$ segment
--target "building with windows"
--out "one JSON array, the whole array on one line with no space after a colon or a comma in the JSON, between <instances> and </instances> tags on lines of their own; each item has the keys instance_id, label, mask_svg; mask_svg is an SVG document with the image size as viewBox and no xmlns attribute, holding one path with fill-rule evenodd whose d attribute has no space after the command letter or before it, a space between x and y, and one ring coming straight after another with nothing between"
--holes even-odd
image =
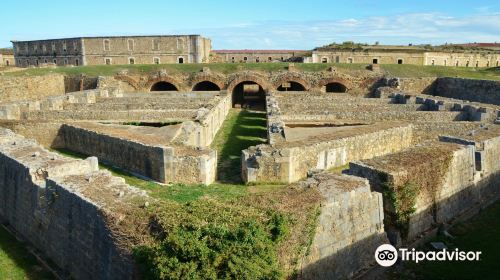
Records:
<instances>
[{"instance_id":1,"label":"building with windows","mask_svg":"<svg viewBox=\"0 0 500 280\"><path fill-rule=\"evenodd\" d=\"M282 62L286 61L295 62L302 62L303 57L309 52L300 50L213 50L212 55L211 62L234 63L248 63L271 62Z\"/></svg>"},{"instance_id":2,"label":"building with windows","mask_svg":"<svg viewBox=\"0 0 500 280\"><path fill-rule=\"evenodd\" d=\"M72 65L77 66L83 65L126 64L149 64L172 63L208 63L211 49L211 40L197 35L161 35L159 36L119 36L97 37L85 37L28 41L12 41L16 65L20 67L39 66L53 64L60 66Z\"/></svg>"},{"instance_id":3,"label":"building with windows","mask_svg":"<svg viewBox=\"0 0 500 280\"><path fill-rule=\"evenodd\" d=\"M13 53L11 49L0 49L0 67L13 66L15 66L15 62Z\"/></svg>"},{"instance_id":4,"label":"building with windows","mask_svg":"<svg viewBox=\"0 0 500 280\"><path fill-rule=\"evenodd\" d=\"M319 48L312 51L312 57L305 62L320 63L351 63L374 64L407 64L418 65L441 66L470 67L499 67L500 61L500 51L495 49L488 50L476 49L452 50L430 50L420 47L394 46L365 46L353 48Z\"/></svg>"}]
</instances>

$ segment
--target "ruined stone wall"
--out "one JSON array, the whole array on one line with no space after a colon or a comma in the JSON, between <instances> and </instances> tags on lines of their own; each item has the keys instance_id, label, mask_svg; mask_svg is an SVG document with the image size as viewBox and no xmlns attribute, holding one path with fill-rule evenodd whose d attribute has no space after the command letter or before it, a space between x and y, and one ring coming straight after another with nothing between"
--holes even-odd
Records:
<instances>
[{"instance_id":1,"label":"ruined stone wall","mask_svg":"<svg viewBox=\"0 0 500 280\"><path fill-rule=\"evenodd\" d=\"M176 137L175 143L192 147L203 148L209 147L223 123L232 106L231 101L231 96L224 91L220 95L216 97L211 101L214 105L210 108L202 107L196 111L196 116L193 121L186 121L182 123L182 127L181 134Z\"/></svg>"},{"instance_id":2,"label":"ruined stone wall","mask_svg":"<svg viewBox=\"0 0 500 280\"><path fill-rule=\"evenodd\" d=\"M357 272L370 266L374 262L373 253L380 244L388 243L383 224L384 217L381 193L371 191L367 180L356 177L344 175L318 174L304 182L297 184L319 188L324 200L321 204L318 222L309 255L303 258L301 265L302 269L299 274L299 279L348 279L353 277Z\"/></svg>"},{"instance_id":3,"label":"ruined stone wall","mask_svg":"<svg viewBox=\"0 0 500 280\"><path fill-rule=\"evenodd\" d=\"M434 90L434 85L435 81L439 78L433 77L423 77L421 78L399 78L399 85L398 90L403 91L406 93L423 94L431 94Z\"/></svg>"},{"instance_id":4,"label":"ruined stone wall","mask_svg":"<svg viewBox=\"0 0 500 280\"><path fill-rule=\"evenodd\" d=\"M500 56L498 53L482 52L425 52L424 65L438 65L443 66L466 67L498 67L500 64Z\"/></svg>"},{"instance_id":5,"label":"ruined stone wall","mask_svg":"<svg viewBox=\"0 0 500 280\"><path fill-rule=\"evenodd\" d=\"M500 81L479 80L456 78L450 78L446 77L437 79L433 95L472 101L491 104L500 105Z\"/></svg>"},{"instance_id":6,"label":"ruined stone wall","mask_svg":"<svg viewBox=\"0 0 500 280\"><path fill-rule=\"evenodd\" d=\"M95 77L91 77L85 76L79 75L81 76L65 76L65 91L66 93L79 91L86 90L96 89L97 87L97 83L98 79Z\"/></svg>"},{"instance_id":7,"label":"ruined stone wall","mask_svg":"<svg viewBox=\"0 0 500 280\"><path fill-rule=\"evenodd\" d=\"M441 224L450 222L458 216L465 212L494 200L498 197L499 192L496 187L499 181L498 164L493 163L491 173L483 172L488 169L488 164L484 163L483 170L477 170L476 147L467 143L462 145L449 143L434 143L418 146L402 152L377 158L350 163L349 173L369 179L372 190L383 192L389 191L386 187L393 188L398 192L402 186L411 181L415 183L418 189L415 205L416 211L410 215L406 229L396 225L396 219L398 215L390 199L384 199L384 204L386 216L386 230L390 235L402 237L402 242L410 242L416 239L423 233ZM490 147L489 155L493 157L498 156L498 143L496 139L492 142L495 147ZM400 239L396 238L391 241L398 243ZM421 154L423 152L428 155Z\"/></svg>"},{"instance_id":8,"label":"ruined stone wall","mask_svg":"<svg viewBox=\"0 0 500 280\"><path fill-rule=\"evenodd\" d=\"M147 197L138 190L125 184L122 179L116 178L106 171L97 171L97 160L79 160L62 157L43 149L34 142L20 137L5 129L0 129L0 202L0 220L14 230L18 236L26 240L63 271L65 277L76 279L135 279L136 273L130 251L117 238L120 234L117 230L118 224L112 217L127 216L126 212L133 208L139 209L139 205Z\"/></svg>"},{"instance_id":9,"label":"ruined stone wall","mask_svg":"<svg viewBox=\"0 0 500 280\"><path fill-rule=\"evenodd\" d=\"M368 158L398 151L408 147L412 144L412 128L410 124L405 126L399 126L374 132L321 142L281 148L265 145L255 146L243 151L242 162L242 175L245 182L294 182L306 177L308 171L315 169L327 169L344 165L354 160Z\"/></svg>"},{"instance_id":10,"label":"ruined stone wall","mask_svg":"<svg viewBox=\"0 0 500 280\"><path fill-rule=\"evenodd\" d=\"M183 153L178 151L182 147L168 147L160 145L154 145L146 144L100 133L92 130L72 125L64 124L58 132L65 149L77 152L86 155L98 157L100 160L128 171L163 183L168 183L173 182L191 184L198 183L209 184L215 181L217 160L217 155L215 151Z\"/></svg>"},{"instance_id":11,"label":"ruined stone wall","mask_svg":"<svg viewBox=\"0 0 500 280\"><path fill-rule=\"evenodd\" d=\"M61 95L65 93L65 87L64 76L59 74L47 74L49 75L37 76L0 76L0 102L5 102L25 100L38 100L50 96Z\"/></svg>"},{"instance_id":12,"label":"ruined stone wall","mask_svg":"<svg viewBox=\"0 0 500 280\"><path fill-rule=\"evenodd\" d=\"M49 122L27 121L0 121L0 126L11 130L17 134L19 134L29 139L34 139L41 145L46 148L64 148L64 143L63 145L62 140L59 136L59 130L63 123L55 122Z\"/></svg>"}]
</instances>

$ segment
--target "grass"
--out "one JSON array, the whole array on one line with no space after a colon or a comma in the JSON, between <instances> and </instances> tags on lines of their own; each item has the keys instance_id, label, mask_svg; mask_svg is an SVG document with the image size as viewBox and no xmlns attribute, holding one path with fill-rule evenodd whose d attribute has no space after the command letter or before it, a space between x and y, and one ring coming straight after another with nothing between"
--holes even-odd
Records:
<instances>
[{"instance_id":1,"label":"grass","mask_svg":"<svg viewBox=\"0 0 500 280\"><path fill-rule=\"evenodd\" d=\"M241 184L241 154L243 150L249 147L264 143L266 142L266 117L264 112L258 112L235 109L231 109L223 125L220 129L211 147L218 151L219 158L218 171L218 178L220 182L235 184L233 183Z\"/></svg>"},{"instance_id":2,"label":"grass","mask_svg":"<svg viewBox=\"0 0 500 280\"><path fill-rule=\"evenodd\" d=\"M0 279L12 279L10 280L25 279L56 279L52 274L39 264L38 260L30 253L28 251L22 243L17 240L8 232L2 227L0 227Z\"/></svg>"},{"instance_id":3,"label":"grass","mask_svg":"<svg viewBox=\"0 0 500 280\"><path fill-rule=\"evenodd\" d=\"M222 63L200 64L162 64L158 65L154 64L150 65L101 65L70 67L44 68L31 68L21 71L16 71L4 73L5 76L41 75L52 73L58 73L66 75L74 75L85 74L91 76L95 76L102 75L107 76L116 74L122 70L127 70L131 74L145 74L164 69L171 73L187 73L198 72L204 67L209 67L211 70L227 74L240 70L249 70L272 71L284 70L289 63ZM403 65L393 64L380 64L381 68L389 74L401 77L423 77L428 76L445 77L457 77L479 79L485 79L500 80L500 68L449 67L441 66L424 66L404 64ZM334 66L342 69L355 70L361 70L366 69L367 64L329 63L325 64L321 63L296 63L296 68L302 71L310 71L314 72L326 70L329 67Z\"/></svg>"},{"instance_id":4,"label":"grass","mask_svg":"<svg viewBox=\"0 0 500 280\"><path fill-rule=\"evenodd\" d=\"M470 220L456 224L449 231L455 238L453 239L442 236L438 236L434 241L440 241L445 243L451 251L457 248L464 251L482 251L481 257L479 262L457 261L435 262L420 262L419 264L411 263L407 264L405 273L413 274L416 279L498 279L500 272L500 245L499 241L500 231L500 201L497 201Z\"/></svg>"}]
</instances>

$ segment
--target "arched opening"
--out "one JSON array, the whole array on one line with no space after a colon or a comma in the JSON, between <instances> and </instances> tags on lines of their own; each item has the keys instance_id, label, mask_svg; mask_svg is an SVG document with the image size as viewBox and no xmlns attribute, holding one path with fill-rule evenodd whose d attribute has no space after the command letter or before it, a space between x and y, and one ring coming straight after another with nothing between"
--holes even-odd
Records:
<instances>
[{"instance_id":1,"label":"arched opening","mask_svg":"<svg viewBox=\"0 0 500 280\"><path fill-rule=\"evenodd\" d=\"M181 64L185 63L184 62L184 58L183 57L179 57L178 59L178 63Z\"/></svg>"},{"instance_id":2,"label":"arched opening","mask_svg":"<svg viewBox=\"0 0 500 280\"><path fill-rule=\"evenodd\" d=\"M174 85L168 82L162 81L156 83L152 86L150 91L178 91L177 87Z\"/></svg>"},{"instance_id":3,"label":"arched opening","mask_svg":"<svg viewBox=\"0 0 500 280\"><path fill-rule=\"evenodd\" d=\"M289 81L288 82L284 82L276 89L279 91L305 91L305 87L301 84L297 82Z\"/></svg>"},{"instance_id":4,"label":"arched opening","mask_svg":"<svg viewBox=\"0 0 500 280\"><path fill-rule=\"evenodd\" d=\"M326 84L326 92L343 93L347 91L347 87L344 85L340 83L336 82L334 82Z\"/></svg>"},{"instance_id":5,"label":"arched opening","mask_svg":"<svg viewBox=\"0 0 500 280\"><path fill-rule=\"evenodd\" d=\"M233 107L237 107L257 109L265 109L265 92L262 86L255 82L251 81L243 81L235 86L232 92Z\"/></svg>"},{"instance_id":6,"label":"arched opening","mask_svg":"<svg viewBox=\"0 0 500 280\"><path fill-rule=\"evenodd\" d=\"M220 91L220 87L214 83L209 81L203 81L198 83L193 87L193 91Z\"/></svg>"}]
</instances>

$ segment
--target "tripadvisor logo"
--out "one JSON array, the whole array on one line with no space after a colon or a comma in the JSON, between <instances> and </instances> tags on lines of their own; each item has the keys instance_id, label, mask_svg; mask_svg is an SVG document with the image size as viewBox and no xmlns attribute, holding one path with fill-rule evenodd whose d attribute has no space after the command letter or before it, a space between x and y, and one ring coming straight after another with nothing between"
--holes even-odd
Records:
<instances>
[{"instance_id":1,"label":"tripadvisor logo","mask_svg":"<svg viewBox=\"0 0 500 280\"><path fill-rule=\"evenodd\" d=\"M386 267L387 267L391 266L395 264L398 258L398 253L396 249L396 248L389 244L383 244L378 247L375 252L375 259L379 265Z\"/></svg>"},{"instance_id":2,"label":"tripadvisor logo","mask_svg":"<svg viewBox=\"0 0 500 280\"><path fill-rule=\"evenodd\" d=\"M414 248L410 250L406 248L400 248L399 251L393 246L389 244L383 244L378 247L375 252L375 259L379 265L386 267L394 265L398 259L398 255L402 261L412 261L416 263L426 260L427 261L479 261L480 259L481 251L460 251L459 249L451 250L444 249L437 251L431 251L427 252L414 250Z\"/></svg>"}]
</instances>

